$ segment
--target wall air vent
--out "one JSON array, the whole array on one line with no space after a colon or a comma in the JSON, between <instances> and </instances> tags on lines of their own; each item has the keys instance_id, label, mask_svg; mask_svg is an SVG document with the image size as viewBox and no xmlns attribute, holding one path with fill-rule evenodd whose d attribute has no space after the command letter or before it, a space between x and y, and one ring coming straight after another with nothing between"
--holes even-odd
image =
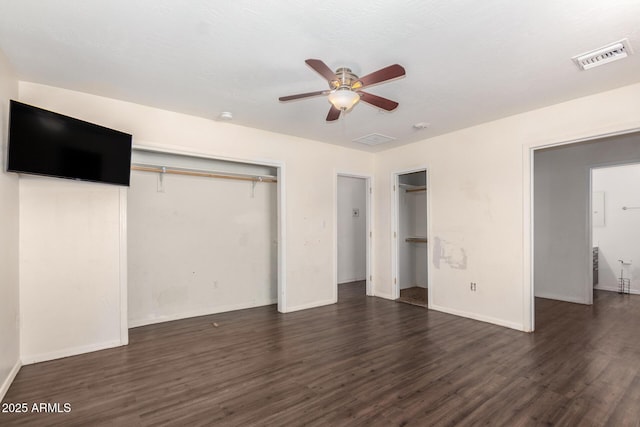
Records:
<instances>
[{"instance_id":1,"label":"wall air vent","mask_svg":"<svg viewBox=\"0 0 640 427\"><path fill-rule=\"evenodd\" d=\"M626 58L632 51L627 38L597 49L574 57L572 59L581 70L586 70L621 59Z\"/></svg>"},{"instance_id":2,"label":"wall air vent","mask_svg":"<svg viewBox=\"0 0 640 427\"><path fill-rule=\"evenodd\" d=\"M371 146L374 146L390 142L395 140L396 138L391 137L381 134L374 133L352 140L356 142Z\"/></svg>"}]
</instances>

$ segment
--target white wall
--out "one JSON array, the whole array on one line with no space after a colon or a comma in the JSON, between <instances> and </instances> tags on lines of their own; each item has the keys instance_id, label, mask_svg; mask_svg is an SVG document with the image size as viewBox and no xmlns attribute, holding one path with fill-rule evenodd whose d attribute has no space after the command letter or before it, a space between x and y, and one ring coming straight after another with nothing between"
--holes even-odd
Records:
<instances>
[{"instance_id":1,"label":"white wall","mask_svg":"<svg viewBox=\"0 0 640 427\"><path fill-rule=\"evenodd\" d=\"M618 291L618 282L621 266L617 260L621 259L625 262L624 269L624 278L630 278L631 293L640 294L640 164L593 169L592 177L592 191L604 192L604 226L593 228L593 245L599 247L599 282L596 289ZM634 209L623 210L622 207L639 207ZM640 136L637 137L640 145Z\"/></svg>"},{"instance_id":2,"label":"white wall","mask_svg":"<svg viewBox=\"0 0 640 427\"><path fill-rule=\"evenodd\" d=\"M127 206L128 246L129 327L164 321L277 303L277 207L275 183L256 183L254 190L251 182L167 174L163 176L162 191L158 191L158 173L132 172Z\"/></svg>"},{"instance_id":3,"label":"white wall","mask_svg":"<svg viewBox=\"0 0 640 427\"><path fill-rule=\"evenodd\" d=\"M59 179L22 176L20 180L20 270L21 354L23 363L32 363L120 345L121 298L120 279L120 187L110 185Z\"/></svg>"},{"instance_id":4,"label":"white wall","mask_svg":"<svg viewBox=\"0 0 640 427\"><path fill-rule=\"evenodd\" d=\"M390 178L394 172L426 167L429 172L430 227L428 247L431 254L428 267L431 271L429 286L431 308L522 329L522 184L521 147L509 139L504 125L493 123L468 129L388 151L376 159L376 181L378 185L375 236L379 236L377 251L381 253L391 253L391 240L393 231L391 223ZM386 260L376 264L376 295L391 295L391 263ZM473 281L478 283L478 290L474 293L469 292L469 283Z\"/></svg>"},{"instance_id":5,"label":"white wall","mask_svg":"<svg viewBox=\"0 0 640 427\"><path fill-rule=\"evenodd\" d=\"M531 148L640 128L640 84L633 85L495 121L390 150L376 156L297 138L226 124L62 89L20 82L20 97L24 101L133 133L139 142L162 148L188 150L215 156L245 159L280 161L285 166L286 220L285 256L286 310L295 310L335 301L335 225L333 221L335 209L333 186L336 170L348 170L365 175L375 166L373 283L375 295L391 297L392 276L391 271L391 177L393 172L427 167L430 171L431 263L432 308L527 331L532 329L531 299L532 293L530 253L531 211L530 201L531 175L530 152ZM469 290L470 281L478 282L477 293ZM432 251L437 241L441 251Z\"/></svg>"},{"instance_id":6,"label":"white wall","mask_svg":"<svg viewBox=\"0 0 640 427\"><path fill-rule=\"evenodd\" d=\"M334 219L336 206L334 188L336 170L348 170L355 174L370 175L373 165L373 155L332 145L200 118L78 92L26 82L20 82L21 101L134 134L134 144L141 144L152 148L192 152L208 156L270 164L277 163L282 164L284 173L283 191L285 199L285 209L281 214L285 217L284 266L282 278L286 283L286 294L278 297L283 300L285 312L336 302L337 297L334 283L336 270L334 253L336 225Z\"/></svg>"},{"instance_id":7,"label":"white wall","mask_svg":"<svg viewBox=\"0 0 640 427\"><path fill-rule=\"evenodd\" d=\"M366 180L362 178L339 176L337 184L337 197L338 201L337 210L338 243L337 247L338 255L338 284L366 279L366 228L367 224L366 211ZM359 217L353 216L353 209L359 209Z\"/></svg>"},{"instance_id":8,"label":"white wall","mask_svg":"<svg viewBox=\"0 0 640 427\"><path fill-rule=\"evenodd\" d=\"M550 148L536 151L534 169L534 233L535 295L539 297L589 304L592 296L592 282L590 276L592 269L591 242L589 238L590 195L589 191L590 169L594 166L635 161L640 161L640 135L630 134L601 140Z\"/></svg>"},{"instance_id":9,"label":"white wall","mask_svg":"<svg viewBox=\"0 0 640 427\"><path fill-rule=\"evenodd\" d=\"M18 99L18 82L3 53L0 50L0 204L0 402L20 366L19 357L19 290L18 257L18 179L16 175L6 172L6 161L9 109L9 99Z\"/></svg>"},{"instance_id":10,"label":"white wall","mask_svg":"<svg viewBox=\"0 0 640 427\"><path fill-rule=\"evenodd\" d=\"M494 121L387 151L376 157L375 225L374 230L377 258L374 275L375 295L391 297L392 276L391 249L392 230L391 219L391 177L393 172L428 167L430 182L430 270L431 305L436 309L523 330L532 330L531 297L532 293L530 251L530 152L532 148L636 128L640 128L640 85L637 84ZM477 282L477 291L472 293L468 284Z\"/></svg>"}]
</instances>

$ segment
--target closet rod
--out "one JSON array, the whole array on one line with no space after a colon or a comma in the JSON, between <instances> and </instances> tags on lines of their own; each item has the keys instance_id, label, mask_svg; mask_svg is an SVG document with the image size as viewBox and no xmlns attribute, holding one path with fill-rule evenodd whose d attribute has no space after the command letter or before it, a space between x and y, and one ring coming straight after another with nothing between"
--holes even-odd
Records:
<instances>
[{"instance_id":1,"label":"closet rod","mask_svg":"<svg viewBox=\"0 0 640 427\"><path fill-rule=\"evenodd\" d=\"M161 167L144 166L136 165L132 165L131 170L147 172L162 173L202 177L239 180L246 181L261 182L276 183L277 179L273 177L256 176L246 175L235 175L229 174L194 171Z\"/></svg>"},{"instance_id":2,"label":"closet rod","mask_svg":"<svg viewBox=\"0 0 640 427\"><path fill-rule=\"evenodd\" d=\"M405 192L409 193L411 192L415 192L426 191L426 187L421 187L419 188L410 188L405 190Z\"/></svg>"}]
</instances>

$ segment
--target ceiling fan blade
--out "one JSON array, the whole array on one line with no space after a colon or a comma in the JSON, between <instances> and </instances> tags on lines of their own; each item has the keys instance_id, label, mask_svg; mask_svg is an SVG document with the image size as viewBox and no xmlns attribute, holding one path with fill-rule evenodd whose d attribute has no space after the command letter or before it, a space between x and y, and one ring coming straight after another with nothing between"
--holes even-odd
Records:
<instances>
[{"instance_id":1,"label":"ceiling fan blade","mask_svg":"<svg viewBox=\"0 0 640 427\"><path fill-rule=\"evenodd\" d=\"M318 59L309 59L305 60L306 65L307 64L323 77L329 82L337 80L335 73L322 61Z\"/></svg>"},{"instance_id":2,"label":"ceiling fan blade","mask_svg":"<svg viewBox=\"0 0 640 427\"><path fill-rule=\"evenodd\" d=\"M405 69L398 64L394 64L364 76L359 79L352 87L355 89L379 83L405 75ZM361 86L357 87L358 82Z\"/></svg>"},{"instance_id":3,"label":"ceiling fan blade","mask_svg":"<svg viewBox=\"0 0 640 427\"><path fill-rule=\"evenodd\" d=\"M358 93L360 96L360 100L367 103L384 110L391 111L398 107L399 104L397 102L375 95L365 92L359 91Z\"/></svg>"},{"instance_id":4,"label":"ceiling fan blade","mask_svg":"<svg viewBox=\"0 0 640 427\"><path fill-rule=\"evenodd\" d=\"M332 105L327 116L326 121L333 121L337 120L340 116L341 110Z\"/></svg>"},{"instance_id":5,"label":"ceiling fan blade","mask_svg":"<svg viewBox=\"0 0 640 427\"><path fill-rule=\"evenodd\" d=\"M321 91L318 91L306 93L291 95L278 98L281 102L294 100L304 98L322 95L328 94L331 90L325 90Z\"/></svg>"}]
</instances>

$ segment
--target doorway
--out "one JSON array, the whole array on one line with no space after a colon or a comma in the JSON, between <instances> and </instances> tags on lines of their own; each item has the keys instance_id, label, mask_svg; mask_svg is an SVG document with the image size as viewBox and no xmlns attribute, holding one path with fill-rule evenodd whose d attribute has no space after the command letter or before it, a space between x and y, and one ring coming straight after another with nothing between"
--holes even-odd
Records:
<instances>
[{"instance_id":1,"label":"doorway","mask_svg":"<svg viewBox=\"0 0 640 427\"><path fill-rule=\"evenodd\" d=\"M596 288L603 284L603 267L604 254L599 247L597 251L597 266L595 260L593 224L602 220L597 216L593 217L592 209L600 195L593 195L592 180L592 171L608 167L640 162L640 134L636 132L609 136L545 147L531 149L532 169L532 226L531 255L532 266L531 331L535 326L535 298L543 298L589 305L594 303L594 281L598 282ZM611 254L606 257L615 256L614 264L620 258ZM603 200L606 206L607 200L606 193ZM605 224L607 208L605 208Z\"/></svg>"},{"instance_id":2,"label":"doorway","mask_svg":"<svg viewBox=\"0 0 640 427\"><path fill-rule=\"evenodd\" d=\"M351 295L371 295L370 272L369 268L370 250L369 246L371 225L370 210L370 177L345 174L338 174L336 184L336 254L337 258L336 265L336 300L342 296Z\"/></svg>"},{"instance_id":3,"label":"doorway","mask_svg":"<svg viewBox=\"0 0 640 427\"><path fill-rule=\"evenodd\" d=\"M428 296L429 280L428 262L427 211L428 206L427 197L427 174L426 169L397 173L394 180L394 205L395 219L394 244L395 254L394 297L397 301L428 308Z\"/></svg>"},{"instance_id":4,"label":"doorway","mask_svg":"<svg viewBox=\"0 0 640 427\"><path fill-rule=\"evenodd\" d=\"M593 284L594 290L610 291L625 294L640 294L640 269L637 264L640 259L640 249L637 243L640 239L640 163L617 166L591 168L591 201L592 213L591 232L593 247Z\"/></svg>"}]
</instances>

